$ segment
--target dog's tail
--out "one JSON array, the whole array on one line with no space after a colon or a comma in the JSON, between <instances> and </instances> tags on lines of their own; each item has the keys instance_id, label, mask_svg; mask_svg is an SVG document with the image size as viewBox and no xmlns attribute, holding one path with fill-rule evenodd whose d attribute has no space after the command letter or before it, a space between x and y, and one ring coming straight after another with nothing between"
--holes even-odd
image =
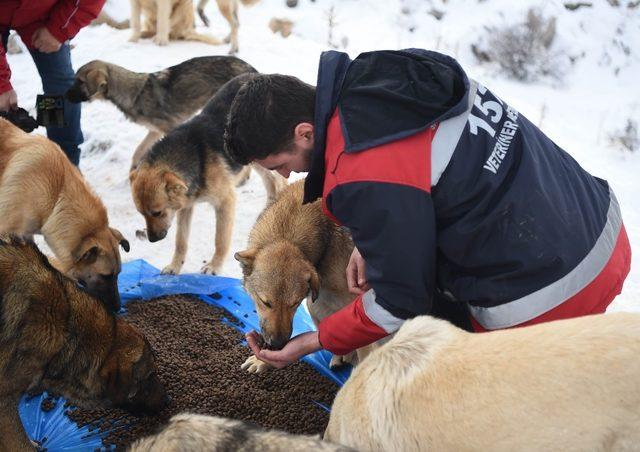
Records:
<instances>
[{"instance_id":1,"label":"dog's tail","mask_svg":"<svg viewBox=\"0 0 640 452\"><path fill-rule=\"evenodd\" d=\"M261 0L241 0L241 3L245 6L251 6L255 4Z\"/></svg>"},{"instance_id":2,"label":"dog's tail","mask_svg":"<svg viewBox=\"0 0 640 452\"><path fill-rule=\"evenodd\" d=\"M196 32L192 30L185 33L184 38L186 40L197 41L207 43L213 45L220 45L222 42L218 39L214 37L209 35Z\"/></svg>"},{"instance_id":3,"label":"dog's tail","mask_svg":"<svg viewBox=\"0 0 640 452\"><path fill-rule=\"evenodd\" d=\"M130 28L130 23L128 19L122 21L118 21L112 18L109 14L104 11L101 11L97 18L92 21L90 25L95 25L106 24L111 27L119 30L126 29Z\"/></svg>"},{"instance_id":4,"label":"dog's tail","mask_svg":"<svg viewBox=\"0 0 640 452\"><path fill-rule=\"evenodd\" d=\"M209 27L210 23L209 19L204 10L205 7L208 2L208 0L199 0L197 7L197 11L199 16L206 27Z\"/></svg>"}]
</instances>

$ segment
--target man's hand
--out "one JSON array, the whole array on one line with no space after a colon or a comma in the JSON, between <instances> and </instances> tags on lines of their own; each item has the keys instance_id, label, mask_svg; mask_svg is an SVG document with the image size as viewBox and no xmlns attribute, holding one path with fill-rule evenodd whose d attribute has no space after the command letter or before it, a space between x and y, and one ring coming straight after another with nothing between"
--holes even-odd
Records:
<instances>
[{"instance_id":1,"label":"man's hand","mask_svg":"<svg viewBox=\"0 0 640 452\"><path fill-rule=\"evenodd\" d=\"M41 52L46 53L50 53L57 52L60 48L62 44L50 33L46 27L40 27L33 35L32 40L32 44L35 48Z\"/></svg>"},{"instance_id":2,"label":"man's hand","mask_svg":"<svg viewBox=\"0 0 640 452\"><path fill-rule=\"evenodd\" d=\"M257 332L252 331L246 334L246 338L249 346L258 359L277 368L282 368L291 363L297 361L304 356L322 349L318 337L318 332L314 331L301 334L295 337L288 342L283 349L277 351L273 350L261 349L259 345L260 340Z\"/></svg>"},{"instance_id":3,"label":"man's hand","mask_svg":"<svg viewBox=\"0 0 640 452\"><path fill-rule=\"evenodd\" d=\"M0 111L7 112L13 110L17 108L17 93L12 89L4 93L0 94Z\"/></svg>"},{"instance_id":4,"label":"man's hand","mask_svg":"<svg viewBox=\"0 0 640 452\"><path fill-rule=\"evenodd\" d=\"M366 280L365 267L365 262L357 248L354 246L346 271L346 275L349 292L356 295L360 295L370 289L370 287Z\"/></svg>"}]
</instances>

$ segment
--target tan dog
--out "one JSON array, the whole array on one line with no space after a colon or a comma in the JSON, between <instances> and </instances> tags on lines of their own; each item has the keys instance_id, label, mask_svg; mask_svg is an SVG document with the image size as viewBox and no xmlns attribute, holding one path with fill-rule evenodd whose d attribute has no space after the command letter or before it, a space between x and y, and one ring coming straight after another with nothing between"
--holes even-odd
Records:
<instances>
[{"instance_id":1,"label":"tan dog","mask_svg":"<svg viewBox=\"0 0 640 452\"><path fill-rule=\"evenodd\" d=\"M478 334L468 333L444 321L425 316L406 322L393 339L370 355L354 372L336 397L324 439L368 451L607 451L638 450L640 437L640 314L617 313L557 321L528 327Z\"/></svg>"},{"instance_id":2,"label":"tan dog","mask_svg":"<svg viewBox=\"0 0 640 452\"><path fill-rule=\"evenodd\" d=\"M353 451L352 449L323 441L318 437L303 435L296 435L274 430L266 430L248 424L241 421L211 416L184 413L172 417L168 425L158 434L135 442L129 452L207 452L211 451L264 452L306 452L310 451L341 452Z\"/></svg>"},{"instance_id":3,"label":"tan dog","mask_svg":"<svg viewBox=\"0 0 640 452\"><path fill-rule=\"evenodd\" d=\"M244 288L254 301L260 321L261 334L269 348L281 349L291 337L293 316L302 301L307 297L307 307L316 326L325 317L339 310L351 302L354 296L349 293L346 280L346 268L354 245L347 230L339 227L322 213L320 201L302 205L304 181L298 181L282 191L277 200L263 211L250 233L248 248L235 254L235 258L241 263L244 276L243 280ZM255 373L270 369L269 365L251 355L241 367ZM331 366L353 361L353 356L332 358ZM358 352L358 359L364 359L366 352L364 348Z\"/></svg>"},{"instance_id":4,"label":"tan dog","mask_svg":"<svg viewBox=\"0 0 640 452\"><path fill-rule=\"evenodd\" d=\"M100 200L92 191L76 167L71 164L59 146L42 136L28 135L7 121L0 118L0 232L30 238L35 234L42 234L58 260L60 270L86 287L90 293L105 303L110 309L117 310L121 307L117 284L117 278L121 268L119 244L128 252L129 244L118 230L109 227L106 209Z\"/></svg>"},{"instance_id":5,"label":"tan dog","mask_svg":"<svg viewBox=\"0 0 640 452\"><path fill-rule=\"evenodd\" d=\"M96 300L77 288L75 283L51 267L46 258L32 243L4 236L0 238L0 451L7 452L34 450L23 429L18 412L18 403L24 393L45 390L64 396L68 401L84 407L120 407L136 413L157 413L167 404L167 397L163 386L156 376L156 367L151 347L139 331L107 310Z\"/></svg>"},{"instance_id":6,"label":"tan dog","mask_svg":"<svg viewBox=\"0 0 640 452\"><path fill-rule=\"evenodd\" d=\"M225 43L231 43L229 54L234 54L238 52L239 48L237 35L238 35L239 22L238 17L238 0L216 0L219 10L230 26L230 33L224 40ZM200 0L198 4L197 10L205 25L209 26L209 21L204 11L204 9L209 0ZM250 6L258 2L260 0L240 0L244 6Z\"/></svg>"},{"instance_id":7,"label":"tan dog","mask_svg":"<svg viewBox=\"0 0 640 452\"><path fill-rule=\"evenodd\" d=\"M212 98L201 113L173 130L146 153L137 168L130 173L132 194L137 210L145 217L148 239L152 242L163 240L176 215L177 222L176 246L172 262L161 271L166 274L178 274L182 268L186 254L192 214L194 205L199 202L206 202L212 205L216 213L215 252L210 262L203 266L201 272L209 274L219 274L230 248L235 212L235 187L248 179L251 167L234 164L223 151L223 141L224 125L228 109L235 94L245 81L255 74L242 74L225 84ZM280 188L286 184L286 180L274 172L266 170L258 165L253 165L264 181L269 199L273 199Z\"/></svg>"},{"instance_id":8,"label":"tan dog","mask_svg":"<svg viewBox=\"0 0 640 452\"><path fill-rule=\"evenodd\" d=\"M132 34L129 41L135 42L142 38L153 37L153 42L160 46L168 45L169 40L190 40L203 42L214 45L221 44L219 40L211 36L195 32L195 21L193 0L130 0L131 8L131 23ZM144 30L141 26L141 15L145 16Z\"/></svg>"}]
</instances>

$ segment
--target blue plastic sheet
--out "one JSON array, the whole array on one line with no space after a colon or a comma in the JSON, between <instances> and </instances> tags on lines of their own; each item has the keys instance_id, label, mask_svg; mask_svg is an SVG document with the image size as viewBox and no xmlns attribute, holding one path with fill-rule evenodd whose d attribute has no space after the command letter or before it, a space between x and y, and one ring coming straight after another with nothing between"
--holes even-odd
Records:
<instances>
[{"instance_id":1,"label":"blue plastic sheet","mask_svg":"<svg viewBox=\"0 0 640 452\"><path fill-rule=\"evenodd\" d=\"M137 260L123 265L118 282L121 297L125 311L127 302L133 299L149 299L167 295L182 294L191 294L199 296L203 301L226 309L233 317L225 320L243 333L254 329L259 331L259 321L251 299L242 287L240 279L198 274L174 275L161 275L159 270L143 260ZM22 422L29 437L37 441L49 451L92 451L103 446L101 438L107 433L97 430L91 431L88 427L78 428L76 424L67 417L65 413L69 408L64 408L65 400L60 398L52 410L45 412L40 408L43 400L47 397L46 393L31 398L24 396L18 408ZM350 369L346 368L333 371L328 367L332 355L324 350L303 358L320 373L341 386L349 376ZM308 313L300 308L294 317L293 330L294 335L314 329L313 323Z\"/></svg>"}]
</instances>

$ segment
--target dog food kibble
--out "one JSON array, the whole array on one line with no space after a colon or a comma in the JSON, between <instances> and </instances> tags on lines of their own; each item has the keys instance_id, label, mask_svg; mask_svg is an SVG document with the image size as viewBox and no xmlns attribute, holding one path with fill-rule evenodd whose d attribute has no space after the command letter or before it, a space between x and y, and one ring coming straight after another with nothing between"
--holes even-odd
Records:
<instances>
[{"instance_id":1,"label":"dog food kibble","mask_svg":"<svg viewBox=\"0 0 640 452\"><path fill-rule=\"evenodd\" d=\"M329 413L318 404L330 406L338 387L304 363L297 363L286 368L257 375L241 370L240 366L250 354L249 349L241 344L243 335L221 320L232 316L225 311L207 304L192 296L169 296L143 302L134 301L127 304L125 318L141 330L155 350L159 376L172 400L167 408L155 416L135 417L122 410L94 410L70 409L69 416L81 426L85 425L111 431L104 440L104 446L113 445L120 448L128 445L137 439L154 433L175 414L186 411L196 413L222 416L252 422L266 428L273 428L295 433L317 434L323 432L328 422Z\"/></svg>"},{"instance_id":2,"label":"dog food kibble","mask_svg":"<svg viewBox=\"0 0 640 452\"><path fill-rule=\"evenodd\" d=\"M48 397L44 399L41 403L40 407L42 411L47 412L51 411L56 405L57 401L57 398L51 395L48 395Z\"/></svg>"}]
</instances>

